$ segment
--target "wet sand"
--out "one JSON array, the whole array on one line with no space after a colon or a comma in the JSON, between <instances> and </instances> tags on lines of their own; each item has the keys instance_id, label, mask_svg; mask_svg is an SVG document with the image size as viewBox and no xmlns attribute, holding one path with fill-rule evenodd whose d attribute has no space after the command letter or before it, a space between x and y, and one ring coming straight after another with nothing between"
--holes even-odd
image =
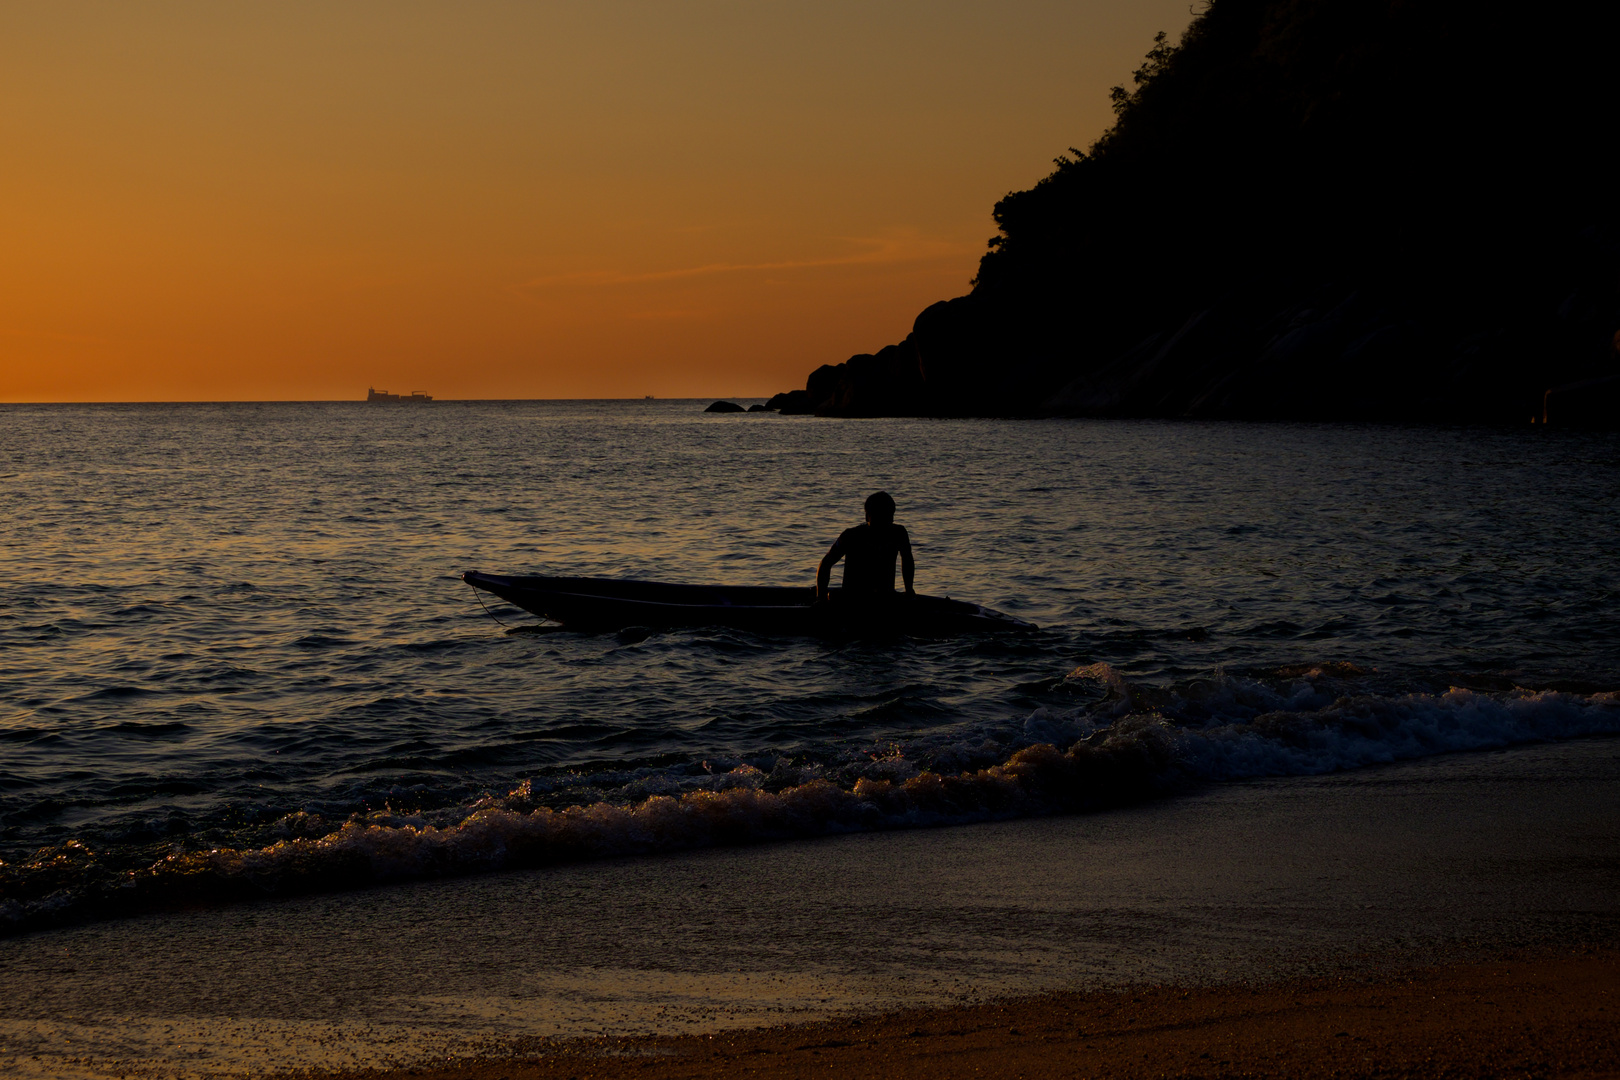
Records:
<instances>
[{"instance_id":1,"label":"wet sand","mask_svg":"<svg viewBox=\"0 0 1620 1080\"><path fill-rule=\"evenodd\" d=\"M1620 932L1620 739L1594 739L1432 759L1335 775L1233 784L1108 813L707 851L433 882L99 923L0 941L0 1075L23 1077L261 1076L284 1070L416 1069L433 1062L503 1061L492 1073L558 1044L687 1050L678 1055L547 1058L540 1067L582 1077L628 1067L716 1068L691 1048L774 1050L730 1059L729 1070L821 1067L831 1053L847 1072L888 1055L923 1066L941 1054L960 1054L962 1075L1003 1065L1038 1076L1038 1055L1116 1052L1175 1076L1191 1062L1154 1054L1192 1053L1209 1075L1271 1068L1257 1054L1341 1055L1356 1037L1394 1039L1334 1017L1356 1015L1415 1025L1388 1060L1423 1063L1430 1032L1455 1023L1473 1034L1435 1048L1463 1061L1531 1061L1543 1046L1579 1046L1577 1020L1607 1018L1592 993L1558 997L1557 972L1591 988L1612 979ZM1428 969L1429 998L1402 988L1398 973ZM1210 1065L1224 1038L1251 1064ZM1163 1051L1134 1032L1160 1029ZM1506 956L1515 984L1490 969ZM1127 987L1179 987L1147 997Z\"/></svg>"},{"instance_id":2,"label":"wet sand","mask_svg":"<svg viewBox=\"0 0 1620 1080\"><path fill-rule=\"evenodd\" d=\"M603 1039L539 1046L507 1058L392 1071L341 1073L343 1080L403 1076L435 1080L609 1080L629 1076L645 1080L730 1076L965 1077L999 1078L1088 1077L1620 1077L1620 950L1593 949L1576 953L1500 957L1493 963L1443 966L1394 976L1301 980L1266 986L1158 987L1053 995L940 1010L915 1010L821 1024L673 1038Z\"/></svg>"}]
</instances>

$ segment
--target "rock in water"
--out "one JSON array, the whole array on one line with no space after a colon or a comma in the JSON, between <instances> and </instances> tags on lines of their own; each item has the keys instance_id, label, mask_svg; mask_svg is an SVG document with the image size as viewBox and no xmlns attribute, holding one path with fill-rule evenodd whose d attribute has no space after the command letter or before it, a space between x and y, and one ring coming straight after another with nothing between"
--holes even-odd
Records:
<instances>
[{"instance_id":1,"label":"rock in water","mask_svg":"<svg viewBox=\"0 0 1620 1080\"><path fill-rule=\"evenodd\" d=\"M704 410L707 413L740 413L746 411L743 407L732 402L721 400L713 403Z\"/></svg>"},{"instance_id":2,"label":"rock in water","mask_svg":"<svg viewBox=\"0 0 1620 1080\"><path fill-rule=\"evenodd\" d=\"M807 390L794 390L776 394L766 404L766 409L778 411L783 415L800 415L814 412L814 405Z\"/></svg>"}]
</instances>

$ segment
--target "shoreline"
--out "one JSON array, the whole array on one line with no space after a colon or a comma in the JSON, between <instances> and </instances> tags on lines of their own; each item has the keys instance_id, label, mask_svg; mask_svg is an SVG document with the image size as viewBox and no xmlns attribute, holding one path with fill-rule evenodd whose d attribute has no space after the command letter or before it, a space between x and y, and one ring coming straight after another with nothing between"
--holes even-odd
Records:
<instances>
[{"instance_id":1,"label":"shoreline","mask_svg":"<svg viewBox=\"0 0 1620 1080\"><path fill-rule=\"evenodd\" d=\"M1448 1019L1521 1064L1584 1037L1567 1015L1616 1044L1608 996L1619 982L1620 740L1610 738L1463 755L1338 774L1243 783L1106 813L844 837L418 883L93 924L0 941L0 1071L23 1078L314 1076L567 1076L654 1075L863 1071L980 1074L1010 1061L1008 1074L1087 1075L1102 1033L1134 1069L1144 1053L1174 1076L1255 1073L1280 1052L1291 1071L1345 1030L1332 1008L1369 1010L1415 978L1455 1005ZM1283 1050L1251 1045L1253 1058L1195 1056L1266 1030ZM1388 1061L1422 1062L1415 1050L1428 1028L1387 1049ZM1317 1027L1284 1024L1302 994L1314 1003ZM1456 1051L1454 1073L1481 1076L1492 1060ZM1220 1023L1265 1013L1269 1025L1221 1034ZM1186 1061L1160 1057L1195 1038L1204 1042ZM1506 961L1518 981L1503 984L1489 969ZM1131 1041L1150 1027L1164 1045ZM1587 1075L1608 1059L1582 1059ZM1569 1000L1563 983L1589 989Z\"/></svg>"},{"instance_id":2,"label":"shoreline","mask_svg":"<svg viewBox=\"0 0 1620 1080\"><path fill-rule=\"evenodd\" d=\"M1085 1077L1606 1076L1620 1075L1620 949L1610 946L1505 953L1490 962L1455 963L1391 974L1293 979L1272 983L1185 987L1166 985L1058 993L934 1009L911 1009L823 1022L708 1034L582 1039L519 1048L505 1056L407 1068L298 1073L309 1080L376 1080L407 1076L433 1080L536 1080L633 1077L654 1080L746 1074L769 1078L825 1074L849 1076Z\"/></svg>"}]
</instances>

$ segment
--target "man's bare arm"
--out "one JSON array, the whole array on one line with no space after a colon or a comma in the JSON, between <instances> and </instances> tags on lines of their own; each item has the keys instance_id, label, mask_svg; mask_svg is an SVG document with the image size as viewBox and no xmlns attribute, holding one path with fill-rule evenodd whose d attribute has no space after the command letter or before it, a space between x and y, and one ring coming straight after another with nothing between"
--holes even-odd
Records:
<instances>
[{"instance_id":1,"label":"man's bare arm","mask_svg":"<svg viewBox=\"0 0 1620 1080\"><path fill-rule=\"evenodd\" d=\"M908 533L901 526L901 540L900 545L901 567L905 593L909 595L914 595L913 581L914 583L915 564Z\"/></svg>"},{"instance_id":2,"label":"man's bare arm","mask_svg":"<svg viewBox=\"0 0 1620 1080\"><path fill-rule=\"evenodd\" d=\"M816 580L816 601L828 600L829 592L830 575L833 567L844 555L840 541L834 543L819 564Z\"/></svg>"}]
</instances>

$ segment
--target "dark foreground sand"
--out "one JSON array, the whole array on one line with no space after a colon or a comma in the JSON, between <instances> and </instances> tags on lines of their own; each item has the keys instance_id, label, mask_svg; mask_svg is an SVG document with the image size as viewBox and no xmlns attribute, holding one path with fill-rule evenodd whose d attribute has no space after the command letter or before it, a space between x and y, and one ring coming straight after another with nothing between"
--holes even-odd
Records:
<instances>
[{"instance_id":1,"label":"dark foreground sand","mask_svg":"<svg viewBox=\"0 0 1620 1080\"><path fill-rule=\"evenodd\" d=\"M414 1077L468 1080L671 1078L724 1076L995 1077L1620 1077L1620 949L1590 949L1578 952L1507 955L1496 962L1430 968L1396 976L1304 980L1254 987L1163 988L1050 995L1004 1002L703 1036L553 1042L514 1057L384 1072L329 1074L346 1077Z\"/></svg>"},{"instance_id":2,"label":"dark foreground sand","mask_svg":"<svg viewBox=\"0 0 1620 1080\"><path fill-rule=\"evenodd\" d=\"M1138 1076L1183 1075L1617 1075L1613 1000L1620 950L1620 739L1597 739L1436 758L1327 776L1228 784L1114 812L625 859L108 921L0 940L0 1077L33 1080L182 1077L203 1080L369 1069L375 1078L446 1062L437 1075L487 1078L718 1075Z\"/></svg>"}]
</instances>

